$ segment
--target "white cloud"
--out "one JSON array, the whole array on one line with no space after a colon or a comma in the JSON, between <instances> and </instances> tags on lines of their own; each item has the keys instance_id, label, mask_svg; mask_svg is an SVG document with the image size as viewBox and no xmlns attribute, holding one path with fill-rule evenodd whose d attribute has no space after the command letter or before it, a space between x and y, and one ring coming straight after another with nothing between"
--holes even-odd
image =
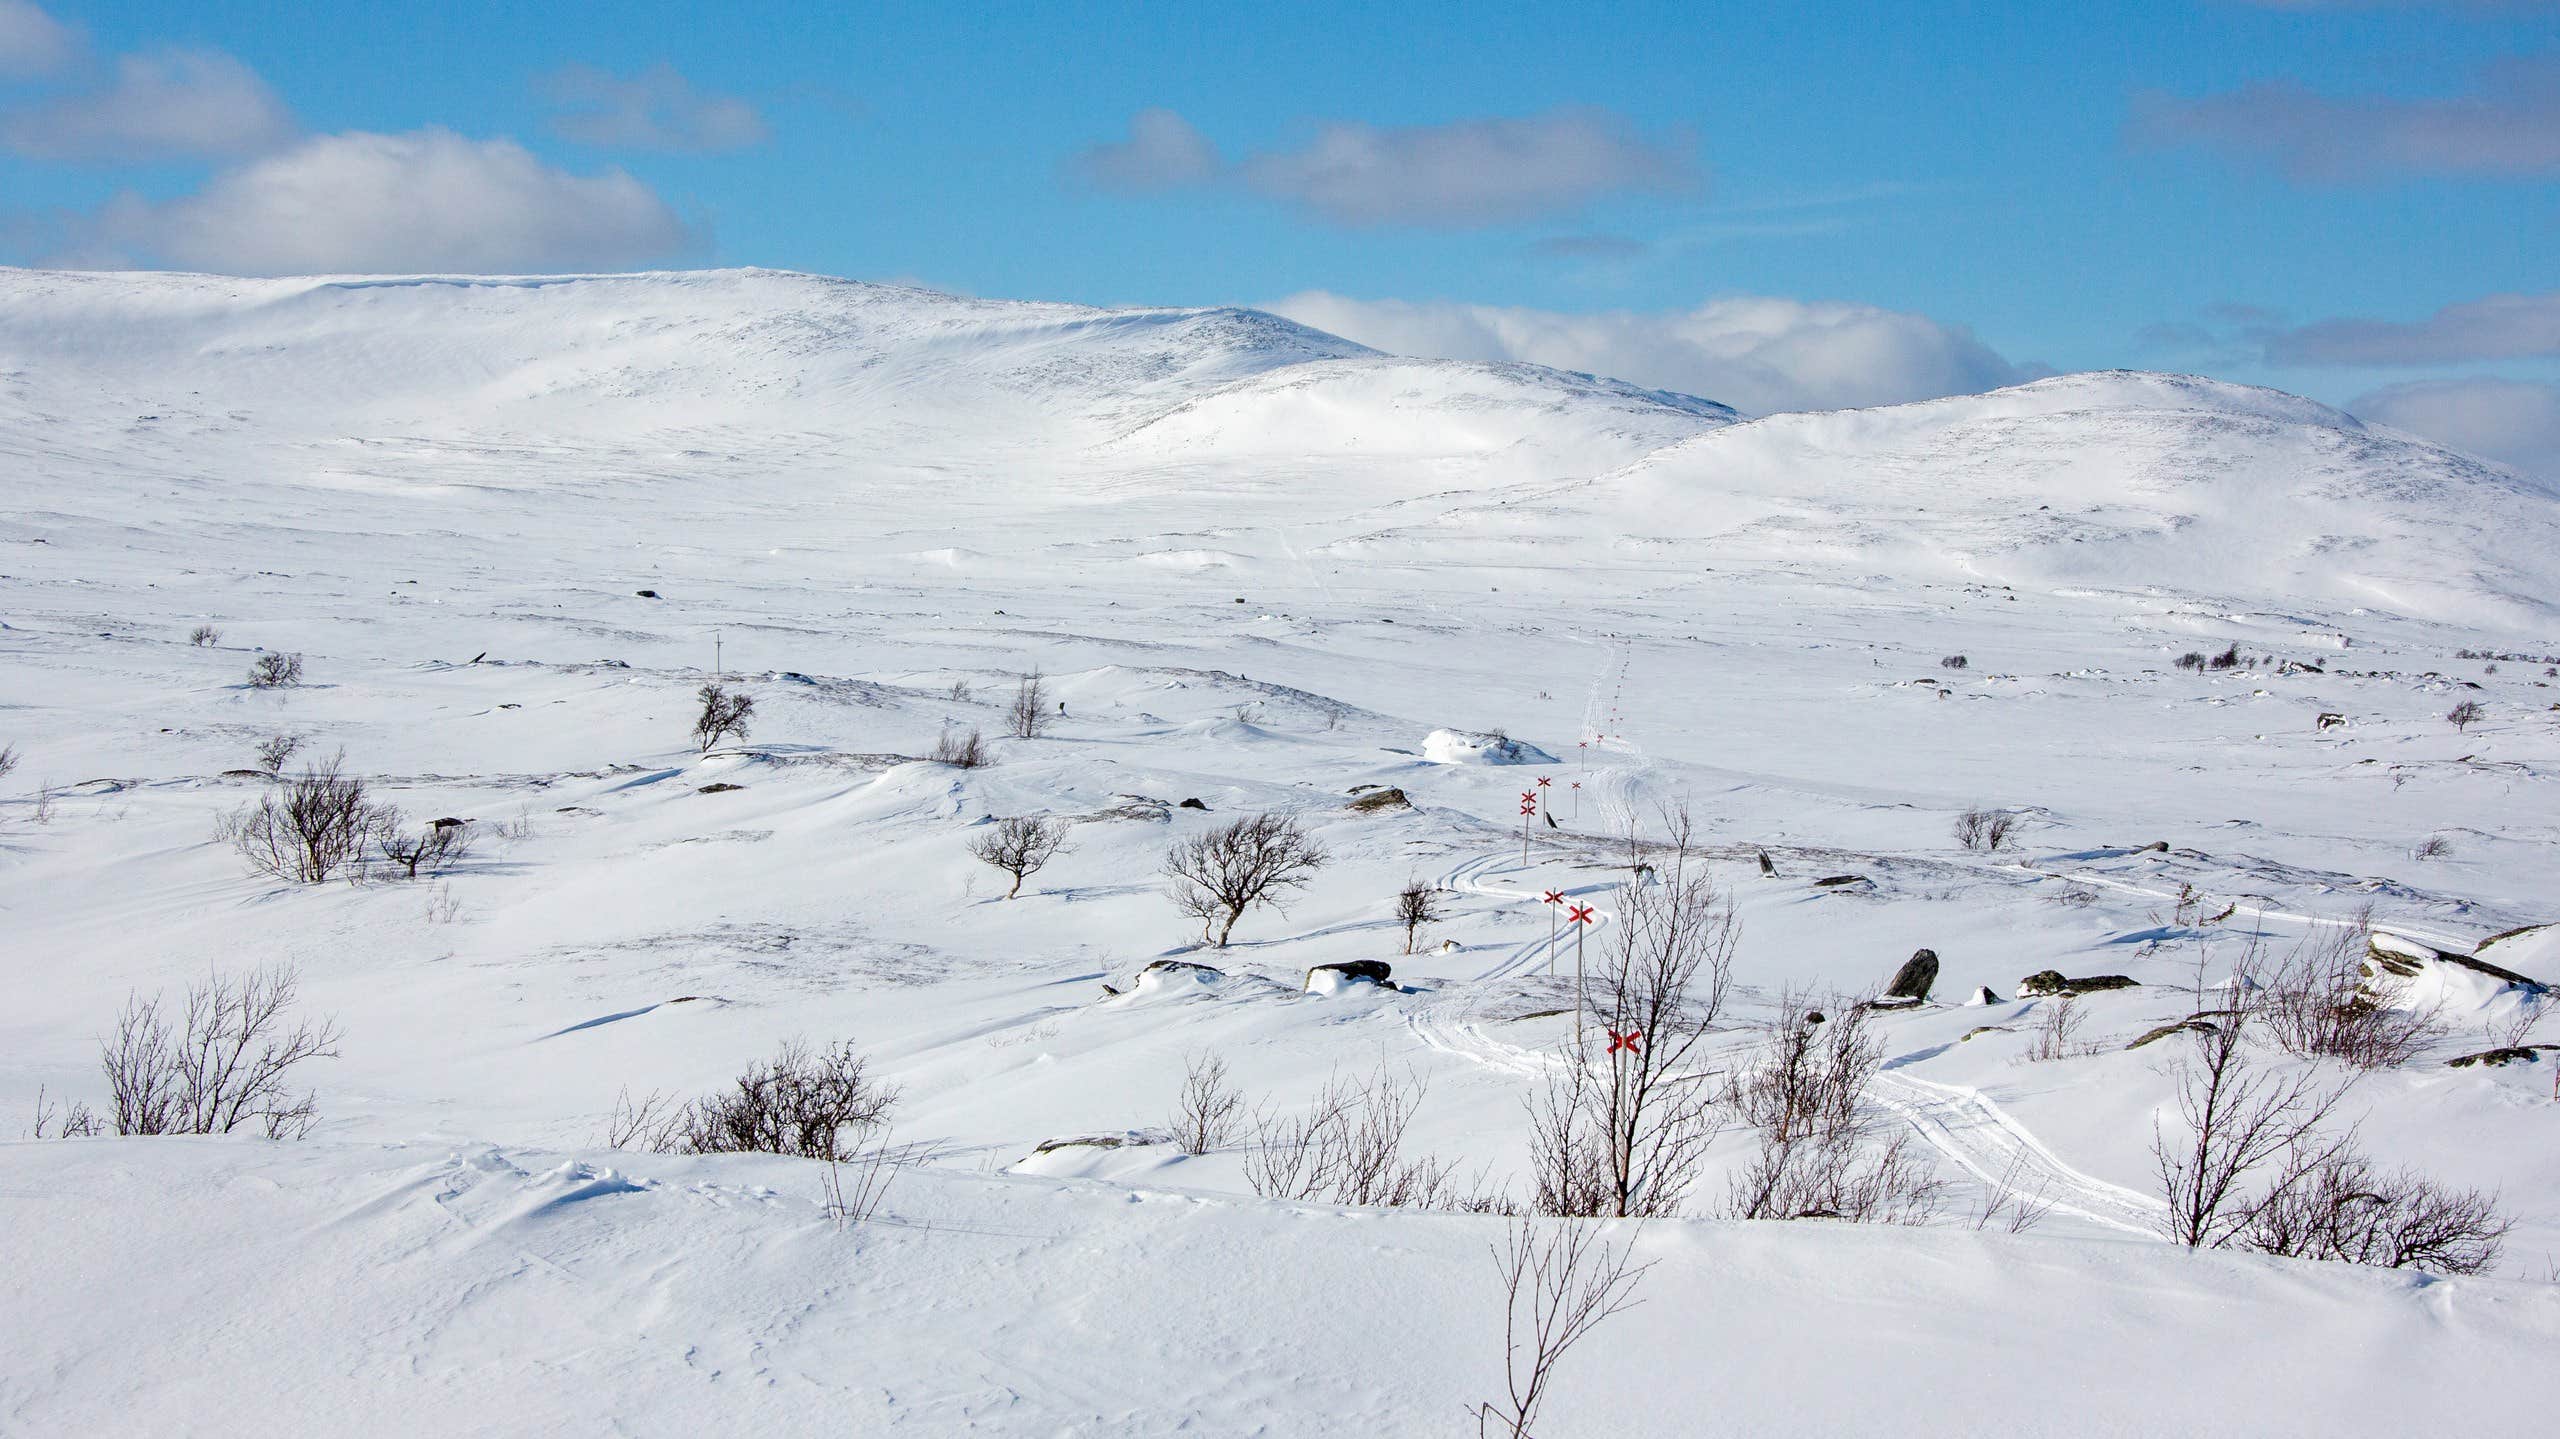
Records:
<instances>
[{"instance_id":1,"label":"white cloud","mask_svg":"<svg viewBox=\"0 0 2560 1439\"><path fill-rule=\"evenodd\" d=\"M261 78L236 59L216 51L165 51L118 57L112 82L103 90L65 96L0 118L0 146L28 157L50 160L141 162L169 159L220 159L260 153L288 141L297 129L290 111Z\"/></svg>"},{"instance_id":2,"label":"white cloud","mask_svg":"<svg viewBox=\"0 0 2560 1439\"><path fill-rule=\"evenodd\" d=\"M663 63L626 78L585 65L570 65L546 78L539 88L559 111L550 121L553 132L568 140L599 147L698 153L739 149L761 144L771 136L768 125L753 105L736 97L702 92L672 67Z\"/></svg>"},{"instance_id":3,"label":"white cloud","mask_svg":"<svg viewBox=\"0 0 2560 1439\"><path fill-rule=\"evenodd\" d=\"M2475 377L2392 385L2352 401L2347 408L2361 418L2404 430L2560 482L2560 385Z\"/></svg>"},{"instance_id":4,"label":"white cloud","mask_svg":"<svg viewBox=\"0 0 2560 1439\"><path fill-rule=\"evenodd\" d=\"M1390 352L1445 358L1522 361L1603 375L1718 400L1750 413L1884 404L2001 387L2048 373L2040 366L2012 364L1965 330L1918 315L1845 302L1811 302L1765 297L1725 297L1686 311L1577 314L1471 304L1360 300L1310 291L1267 307L1290 318Z\"/></svg>"},{"instance_id":5,"label":"white cloud","mask_svg":"<svg viewBox=\"0 0 2560 1439\"><path fill-rule=\"evenodd\" d=\"M2488 67L2476 92L2447 97L2410 99L2383 95L2326 97L2290 80L2252 84L2231 92L2192 99L2158 94L2136 96L2132 132L2136 139L2159 146L2197 144L2233 151L2273 163L2299 179L2355 182L2400 174L2474 175L2531 178L2560 175L2560 56L2516 57Z\"/></svg>"},{"instance_id":6,"label":"white cloud","mask_svg":"<svg viewBox=\"0 0 2560 1439\"><path fill-rule=\"evenodd\" d=\"M1098 188L1119 193L1140 193L1210 183L1224 170L1216 148L1185 118L1169 109L1149 108L1132 117L1128 140L1091 146L1077 156L1073 167Z\"/></svg>"},{"instance_id":7,"label":"white cloud","mask_svg":"<svg viewBox=\"0 0 2560 1439\"><path fill-rule=\"evenodd\" d=\"M2418 365L2560 356L2560 291L2536 295L2496 295L2443 307L2423 321L2407 322L2365 318L2332 318L2296 328L2260 331L2268 361L2279 364Z\"/></svg>"},{"instance_id":8,"label":"white cloud","mask_svg":"<svg viewBox=\"0 0 2560 1439\"><path fill-rule=\"evenodd\" d=\"M478 272L615 269L696 252L705 240L647 186L617 168L586 177L552 167L509 139L474 140L438 128L397 135L350 133L322 136L216 176L201 192L160 204L128 197L110 206L97 222L100 245L187 268L246 274Z\"/></svg>"},{"instance_id":9,"label":"white cloud","mask_svg":"<svg viewBox=\"0 0 2560 1439\"><path fill-rule=\"evenodd\" d=\"M68 67L80 54L83 47L78 33L28 0L0 0L0 78L33 78L49 75Z\"/></svg>"},{"instance_id":10,"label":"white cloud","mask_svg":"<svg viewBox=\"0 0 2560 1439\"><path fill-rule=\"evenodd\" d=\"M1130 139L1087 149L1075 167L1100 188L1125 191L1166 190L1230 183L1296 206L1327 222L1348 226L1479 227L1570 213L1595 200L1624 194L1698 192L1705 182L1690 137L1645 138L1618 117L1596 108L1568 108L1534 116L1469 119L1434 125L1379 126L1353 121L1328 122L1301 148L1253 153L1230 165L1198 130L1174 111L1148 110L1133 118Z\"/></svg>"}]
</instances>

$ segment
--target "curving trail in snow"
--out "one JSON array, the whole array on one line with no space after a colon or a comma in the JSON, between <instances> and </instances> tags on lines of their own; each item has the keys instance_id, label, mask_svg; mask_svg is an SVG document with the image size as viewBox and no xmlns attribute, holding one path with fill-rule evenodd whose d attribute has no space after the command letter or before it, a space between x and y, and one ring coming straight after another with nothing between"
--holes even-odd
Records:
<instances>
[{"instance_id":1,"label":"curving trail in snow","mask_svg":"<svg viewBox=\"0 0 2560 1439\"><path fill-rule=\"evenodd\" d=\"M2087 871L2050 870L2024 861L2016 863L1972 866L1980 873L2022 875L2038 879L2056 879L2175 904L2182 897L2177 893ZM2316 915L2249 904L2233 899L2233 914L2257 920L2299 925L2307 929L2352 929L2364 924L2360 919ZM2375 931L2396 935L2445 952L2467 955L2475 949L2475 940L2395 919L2371 924Z\"/></svg>"},{"instance_id":2,"label":"curving trail in snow","mask_svg":"<svg viewBox=\"0 0 2560 1439\"><path fill-rule=\"evenodd\" d=\"M2039 1204L2115 1229L2148 1237L2159 1237L2162 1204L2148 1196L2093 1177L2068 1165L1984 1094L1972 1088L1920 1079L1888 1068L1875 1077L1869 1096L1905 1122L1918 1136L1986 1186L2028 1204Z\"/></svg>"}]
</instances>

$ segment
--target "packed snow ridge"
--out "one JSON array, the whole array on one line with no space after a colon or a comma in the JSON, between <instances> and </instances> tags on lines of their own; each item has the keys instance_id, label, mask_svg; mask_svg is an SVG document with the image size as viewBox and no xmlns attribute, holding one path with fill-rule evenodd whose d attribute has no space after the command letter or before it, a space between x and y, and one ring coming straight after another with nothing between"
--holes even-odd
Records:
<instances>
[{"instance_id":1,"label":"packed snow ridge","mask_svg":"<svg viewBox=\"0 0 2560 1439\"><path fill-rule=\"evenodd\" d=\"M1023 304L762 270L594 276L239 279L0 270L0 756L0 1117L1 1266L0 1432L703 1432L1465 1434L1504 1396L1505 1210L1643 1269L1635 1298L1555 1367L1538 1435L2409 1432L2547 1422L2539 1388L2441 1377L2531 1371L2560 1336L2559 1032L2560 496L2531 479L2288 395L2185 376L2106 372L1885 409L1762 417L1589 374L1389 356L1257 311ZM61 1131L219 1128L116 1101L101 1054L216 987L287 974L309 1056L226 1134ZM2173 1183L2199 1067L2217 1056L2321 1111L2367 1165L2307 1174L2301 1195L2371 1194L2308 1226L2263 1164L2187 1247ZM1607 1189L1554 1185L1555 1114L1645 1076L1675 1164ZM785 1139L711 1103L785 1057L864 1117ZM1674 935L1727 939L1638 1022L1612 964ZM325 858L258 845L279 806L337 795L357 820ZM1771 1075L1827 1075L1818 1143L1778 1142ZM1233 904L1197 877L1237 852L1285 858L1277 886ZM2335 1215L2419 1212L2436 1227L2403 1254Z\"/></svg>"}]
</instances>

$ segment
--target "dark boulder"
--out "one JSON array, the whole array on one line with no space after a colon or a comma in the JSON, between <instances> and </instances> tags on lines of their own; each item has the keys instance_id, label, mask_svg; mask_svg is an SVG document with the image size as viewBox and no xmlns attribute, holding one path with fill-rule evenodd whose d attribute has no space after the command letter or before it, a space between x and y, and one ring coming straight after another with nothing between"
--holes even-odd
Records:
<instances>
[{"instance_id":1,"label":"dark boulder","mask_svg":"<svg viewBox=\"0 0 2560 1439\"><path fill-rule=\"evenodd\" d=\"M1378 960L1351 960L1317 965L1309 969L1303 988L1314 989L1320 975L1333 974L1344 982L1363 982L1383 986L1391 985L1392 966L1387 962Z\"/></svg>"},{"instance_id":2,"label":"dark boulder","mask_svg":"<svg viewBox=\"0 0 2560 1439\"><path fill-rule=\"evenodd\" d=\"M1178 807L1192 810L1207 811L1209 807L1202 801L1195 797L1181 800Z\"/></svg>"},{"instance_id":3,"label":"dark boulder","mask_svg":"<svg viewBox=\"0 0 2560 1439\"><path fill-rule=\"evenodd\" d=\"M1883 992L1883 998L1925 1002L1939 973L1941 961L1932 949L1921 948L1900 966Z\"/></svg>"},{"instance_id":4,"label":"dark boulder","mask_svg":"<svg viewBox=\"0 0 2560 1439\"><path fill-rule=\"evenodd\" d=\"M1872 885L1872 881L1866 876L1858 874L1844 874L1820 878L1813 882L1816 888L1840 888L1861 885Z\"/></svg>"},{"instance_id":5,"label":"dark boulder","mask_svg":"<svg viewBox=\"0 0 2560 1439\"><path fill-rule=\"evenodd\" d=\"M1358 813L1373 813L1414 808L1408 798L1399 787L1370 788L1348 802L1348 809Z\"/></svg>"},{"instance_id":6,"label":"dark boulder","mask_svg":"<svg viewBox=\"0 0 2560 1439\"><path fill-rule=\"evenodd\" d=\"M2026 977L2019 982L2018 991L2020 997L2078 996L2084 994L2139 986L2138 982L2124 975L2108 975L2069 977L2050 969Z\"/></svg>"}]
</instances>

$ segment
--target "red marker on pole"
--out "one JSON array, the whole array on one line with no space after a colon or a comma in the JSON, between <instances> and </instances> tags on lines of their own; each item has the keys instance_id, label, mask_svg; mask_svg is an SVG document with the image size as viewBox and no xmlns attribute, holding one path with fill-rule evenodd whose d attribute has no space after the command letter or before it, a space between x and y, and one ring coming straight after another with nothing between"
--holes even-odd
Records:
<instances>
[{"instance_id":1,"label":"red marker on pole","mask_svg":"<svg viewBox=\"0 0 2560 1439\"><path fill-rule=\"evenodd\" d=\"M1536 811L1536 803L1534 791L1522 793L1520 813L1523 819L1522 848L1522 865L1525 870L1529 862L1530 822Z\"/></svg>"},{"instance_id":2,"label":"red marker on pole","mask_svg":"<svg viewBox=\"0 0 2560 1439\"><path fill-rule=\"evenodd\" d=\"M1546 970L1551 973L1558 941L1559 908L1566 902L1562 893L1556 889L1543 892L1542 903L1549 907L1551 930Z\"/></svg>"}]
</instances>

